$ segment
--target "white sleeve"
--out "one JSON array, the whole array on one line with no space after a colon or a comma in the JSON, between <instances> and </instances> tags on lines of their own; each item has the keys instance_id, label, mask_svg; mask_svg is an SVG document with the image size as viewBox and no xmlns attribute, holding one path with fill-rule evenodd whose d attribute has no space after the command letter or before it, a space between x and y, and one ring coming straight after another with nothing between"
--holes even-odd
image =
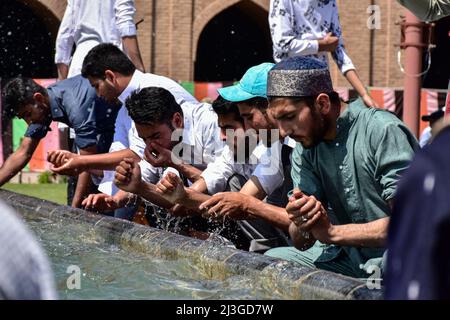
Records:
<instances>
[{"instance_id":1,"label":"white sleeve","mask_svg":"<svg viewBox=\"0 0 450 320\"><path fill-rule=\"evenodd\" d=\"M204 141L204 147L203 158L205 163L210 163L214 161L221 155L223 151L224 143L220 138L220 130L217 126L211 125L209 129L205 130Z\"/></svg>"},{"instance_id":2,"label":"white sleeve","mask_svg":"<svg viewBox=\"0 0 450 320\"><path fill-rule=\"evenodd\" d=\"M115 129L113 141L110 148L110 152L118 151L121 150L126 149L130 147L128 136L130 124L131 119L129 117L125 106L122 106L120 109L116 119L115 125Z\"/></svg>"},{"instance_id":3,"label":"white sleeve","mask_svg":"<svg viewBox=\"0 0 450 320\"><path fill-rule=\"evenodd\" d=\"M140 160L139 164L141 171L141 176L143 181L154 184L157 184L161 177L158 168L153 167L151 164L144 160Z\"/></svg>"},{"instance_id":4,"label":"white sleeve","mask_svg":"<svg viewBox=\"0 0 450 320\"><path fill-rule=\"evenodd\" d=\"M284 176L281 158L281 144L277 142L277 144L268 149L266 153L260 158L260 162L255 169L252 175L256 177L259 181L267 196L271 194L279 187L283 184L284 180Z\"/></svg>"},{"instance_id":5,"label":"white sleeve","mask_svg":"<svg viewBox=\"0 0 450 320\"><path fill-rule=\"evenodd\" d=\"M57 64L62 63L68 65L70 64L71 58L72 48L74 44L74 39L73 37L74 29L73 5L72 0L68 0L66 9L58 31L56 42L55 55L55 63Z\"/></svg>"},{"instance_id":6,"label":"white sleeve","mask_svg":"<svg viewBox=\"0 0 450 320\"><path fill-rule=\"evenodd\" d=\"M163 168L156 168L151 165L151 164L144 160L139 161L139 166L141 170L141 176L142 180L148 183L156 184L165 176L170 172L175 174L180 177L179 171L171 167Z\"/></svg>"},{"instance_id":7,"label":"white sleeve","mask_svg":"<svg viewBox=\"0 0 450 320\"><path fill-rule=\"evenodd\" d=\"M317 40L306 40L299 39L294 30L294 19L296 19L291 1L283 0L272 0L270 4L269 24L274 48L274 58L278 63L281 59L297 55L306 55L317 54L319 49L319 45ZM301 23L300 21L296 21L296 23Z\"/></svg>"},{"instance_id":8,"label":"white sleeve","mask_svg":"<svg viewBox=\"0 0 450 320\"><path fill-rule=\"evenodd\" d=\"M208 104L205 104L201 107L206 109L202 112L205 112L201 115L200 124L200 128L201 140L203 144L203 162L207 164L215 161L222 153L224 149L224 143L220 137L220 129L218 126L218 119L217 114L213 111L212 106Z\"/></svg>"},{"instance_id":9,"label":"white sleeve","mask_svg":"<svg viewBox=\"0 0 450 320\"><path fill-rule=\"evenodd\" d=\"M185 103L194 104L198 104L199 102L185 89L179 84L176 82L172 80L170 80L171 82L172 83L168 84L166 89L172 94L177 102L177 103L181 105Z\"/></svg>"},{"instance_id":10,"label":"white sleeve","mask_svg":"<svg viewBox=\"0 0 450 320\"><path fill-rule=\"evenodd\" d=\"M114 11L115 9L115 14L116 26L122 38L128 36L134 36L137 34L136 27L134 21L134 15L136 11L134 3L134 0L116 0L115 6Z\"/></svg>"},{"instance_id":11,"label":"white sleeve","mask_svg":"<svg viewBox=\"0 0 450 320\"><path fill-rule=\"evenodd\" d=\"M114 181L115 171L103 171L104 175L98 187L98 190L103 193L112 196L116 194L119 190L113 181Z\"/></svg>"},{"instance_id":12,"label":"white sleeve","mask_svg":"<svg viewBox=\"0 0 450 320\"><path fill-rule=\"evenodd\" d=\"M209 194L213 195L219 192L225 191L227 184L228 179L232 176L235 170L234 170L229 158L228 147L226 148L220 157L216 158L214 162L208 164L207 168L202 172L201 176L204 180Z\"/></svg>"},{"instance_id":13,"label":"white sleeve","mask_svg":"<svg viewBox=\"0 0 450 320\"><path fill-rule=\"evenodd\" d=\"M142 158L144 157L144 153L145 151L146 145L143 139L139 137L134 121L130 120L132 121L131 126L129 138L129 148L139 156Z\"/></svg>"},{"instance_id":14,"label":"white sleeve","mask_svg":"<svg viewBox=\"0 0 450 320\"><path fill-rule=\"evenodd\" d=\"M339 45L333 53L332 51L332 56L342 74L345 74L347 71L356 69L352 62L345 49L342 34L342 28L340 24L338 12L337 3L333 8L333 12L332 19L330 27L332 33L339 38Z\"/></svg>"}]
</instances>

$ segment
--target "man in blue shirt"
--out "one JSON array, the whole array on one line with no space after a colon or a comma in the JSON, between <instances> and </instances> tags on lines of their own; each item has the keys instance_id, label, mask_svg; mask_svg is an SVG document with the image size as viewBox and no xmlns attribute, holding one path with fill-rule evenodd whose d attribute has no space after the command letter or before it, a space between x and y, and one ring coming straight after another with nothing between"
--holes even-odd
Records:
<instances>
[{"instance_id":1,"label":"man in blue shirt","mask_svg":"<svg viewBox=\"0 0 450 320\"><path fill-rule=\"evenodd\" d=\"M4 116L8 118L17 117L26 121L29 126L19 148L8 158L0 169L0 186L8 181L26 166L31 158L41 139L45 137L52 121L59 121L74 129L76 135L75 142L81 154L94 154L98 152L107 152L114 133L114 125L119 107L108 103L97 97L95 91L85 78L77 76L57 83L45 89L31 79L19 77L10 81L3 90L4 110ZM76 208L80 206L84 196L88 194L91 183L89 172L81 172L72 205Z\"/></svg>"}]
</instances>

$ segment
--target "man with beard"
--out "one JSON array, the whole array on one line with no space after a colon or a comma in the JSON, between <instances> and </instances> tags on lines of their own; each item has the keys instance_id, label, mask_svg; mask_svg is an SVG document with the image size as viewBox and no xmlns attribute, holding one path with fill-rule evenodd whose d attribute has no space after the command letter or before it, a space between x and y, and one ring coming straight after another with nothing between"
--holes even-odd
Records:
<instances>
[{"instance_id":1,"label":"man with beard","mask_svg":"<svg viewBox=\"0 0 450 320\"><path fill-rule=\"evenodd\" d=\"M267 251L268 255L289 260L354 277L366 277L375 271L381 276L388 228L396 186L399 176L408 166L418 144L415 138L403 123L388 111L366 107L360 98L347 105L341 102L333 87L327 66L322 61L307 57L294 57L279 63L269 72L268 85L269 111L278 122L281 135L291 137L301 144L292 155L292 177L295 188L286 209L292 222L288 230L296 248L278 248Z\"/></svg>"}]
</instances>

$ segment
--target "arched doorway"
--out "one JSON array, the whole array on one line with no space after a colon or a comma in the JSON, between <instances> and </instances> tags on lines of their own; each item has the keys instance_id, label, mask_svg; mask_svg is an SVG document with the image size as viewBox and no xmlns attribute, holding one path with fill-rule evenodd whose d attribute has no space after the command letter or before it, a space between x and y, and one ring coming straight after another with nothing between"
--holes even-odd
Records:
<instances>
[{"instance_id":1,"label":"arched doorway","mask_svg":"<svg viewBox=\"0 0 450 320\"><path fill-rule=\"evenodd\" d=\"M430 71L423 77L423 87L428 88L447 89L450 75L450 65L449 61L450 45L450 17L446 17L435 22L436 25L434 34L437 47L432 51L431 56L432 61ZM424 61L424 68L426 68L426 61Z\"/></svg>"},{"instance_id":2,"label":"arched doorway","mask_svg":"<svg viewBox=\"0 0 450 320\"><path fill-rule=\"evenodd\" d=\"M49 11L44 8L40 8L38 16L35 9L19 1L0 1L0 10L1 14L0 19L0 78L6 79L19 75L36 78L51 78L56 76L56 69L54 65L54 53L56 34L57 30L52 30L47 26L58 25L57 20Z\"/></svg>"},{"instance_id":3,"label":"arched doorway","mask_svg":"<svg viewBox=\"0 0 450 320\"><path fill-rule=\"evenodd\" d=\"M195 65L195 73L194 77L195 81L209 82L222 81L230 81L239 80L248 68L254 65L264 62L272 61L272 46L268 22L267 11L258 5L250 1L242 1L226 9L217 15L206 25L201 34L198 43Z\"/></svg>"}]
</instances>

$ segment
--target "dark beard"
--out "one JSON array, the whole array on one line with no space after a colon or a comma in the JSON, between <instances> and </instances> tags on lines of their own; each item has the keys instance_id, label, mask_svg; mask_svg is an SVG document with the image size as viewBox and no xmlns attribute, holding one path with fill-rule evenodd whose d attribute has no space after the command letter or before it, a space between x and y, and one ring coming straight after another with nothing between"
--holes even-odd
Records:
<instances>
[{"instance_id":1,"label":"dark beard","mask_svg":"<svg viewBox=\"0 0 450 320\"><path fill-rule=\"evenodd\" d=\"M322 116L321 114L316 111L313 116L314 120L317 125L313 131L311 137L310 142L307 146L302 143L303 148L307 149L311 149L315 147L319 144L324 141L324 138L328 129L330 125L330 121Z\"/></svg>"}]
</instances>

